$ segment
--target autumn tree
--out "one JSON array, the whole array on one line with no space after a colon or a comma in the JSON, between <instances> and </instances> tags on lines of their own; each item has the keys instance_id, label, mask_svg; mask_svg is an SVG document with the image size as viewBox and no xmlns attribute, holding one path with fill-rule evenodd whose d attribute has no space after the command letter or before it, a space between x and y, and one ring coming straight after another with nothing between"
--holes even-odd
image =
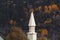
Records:
<instances>
[{"instance_id":1,"label":"autumn tree","mask_svg":"<svg viewBox=\"0 0 60 40\"><path fill-rule=\"evenodd\" d=\"M6 37L6 40L28 40L25 34L22 30L21 28L16 27L12 27L10 30L10 31Z\"/></svg>"}]
</instances>

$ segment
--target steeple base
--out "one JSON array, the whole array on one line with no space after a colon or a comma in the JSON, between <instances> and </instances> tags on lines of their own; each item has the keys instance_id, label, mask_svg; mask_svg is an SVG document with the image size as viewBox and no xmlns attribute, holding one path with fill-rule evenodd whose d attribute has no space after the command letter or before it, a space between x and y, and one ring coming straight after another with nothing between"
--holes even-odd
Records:
<instances>
[{"instance_id":1,"label":"steeple base","mask_svg":"<svg viewBox=\"0 0 60 40\"><path fill-rule=\"evenodd\" d=\"M28 40L37 40L37 33L33 32L32 34L32 32L28 32L27 34Z\"/></svg>"}]
</instances>

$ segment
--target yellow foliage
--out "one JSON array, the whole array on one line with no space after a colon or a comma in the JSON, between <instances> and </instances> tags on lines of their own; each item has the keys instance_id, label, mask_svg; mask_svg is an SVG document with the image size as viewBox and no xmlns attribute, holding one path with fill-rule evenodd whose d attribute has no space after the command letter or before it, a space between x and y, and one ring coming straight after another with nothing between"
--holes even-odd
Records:
<instances>
[{"instance_id":1,"label":"yellow foliage","mask_svg":"<svg viewBox=\"0 0 60 40\"><path fill-rule=\"evenodd\" d=\"M51 19L47 19L44 23L44 24L48 24L52 22L52 20Z\"/></svg>"},{"instance_id":2,"label":"yellow foliage","mask_svg":"<svg viewBox=\"0 0 60 40\"><path fill-rule=\"evenodd\" d=\"M49 7L49 10L53 10L52 9L51 5L47 6Z\"/></svg>"},{"instance_id":3,"label":"yellow foliage","mask_svg":"<svg viewBox=\"0 0 60 40\"><path fill-rule=\"evenodd\" d=\"M50 39L44 36L42 37L38 37L37 40L48 40Z\"/></svg>"},{"instance_id":4,"label":"yellow foliage","mask_svg":"<svg viewBox=\"0 0 60 40\"><path fill-rule=\"evenodd\" d=\"M42 7L40 6L39 5L38 10L41 10Z\"/></svg>"},{"instance_id":5,"label":"yellow foliage","mask_svg":"<svg viewBox=\"0 0 60 40\"><path fill-rule=\"evenodd\" d=\"M13 24L13 20L10 20L9 23L12 24Z\"/></svg>"},{"instance_id":6,"label":"yellow foliage","mask_svg":"<svg viewBox=\"0 0 60 40\"><path fill-rule=\"evenodd\" d=\"M48 6L44 6L45 10L45 11L49 11L49 10Z\"/></svg>"}]
</instances>

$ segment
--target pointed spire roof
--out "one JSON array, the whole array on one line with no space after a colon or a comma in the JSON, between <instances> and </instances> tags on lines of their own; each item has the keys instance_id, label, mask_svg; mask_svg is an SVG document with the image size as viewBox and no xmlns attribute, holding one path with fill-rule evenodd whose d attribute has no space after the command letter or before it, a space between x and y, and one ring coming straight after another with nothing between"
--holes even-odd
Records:
<instances>
[{"instance_id":1,"label":"pointed spire roof","mask_svg":"<svg viewBox=\"0 0 60 40\"><path fill-rule=\"evenodd\" d=\"M34 16L32 11L31 14L28 26L31 26L32 27L36 26Z\"/></svg>"}]
</instances>

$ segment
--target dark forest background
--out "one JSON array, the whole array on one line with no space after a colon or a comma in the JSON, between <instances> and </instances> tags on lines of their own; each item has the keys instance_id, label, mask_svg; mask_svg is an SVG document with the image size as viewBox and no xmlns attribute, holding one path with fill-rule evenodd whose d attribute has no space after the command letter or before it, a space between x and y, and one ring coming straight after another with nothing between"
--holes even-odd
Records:
<instances>
[{"instance_id":1,"label":"dark forest background","mask_svg":"<svg viewBox=\"0 0 60 40\"><path fill-rule=\"evenodd\" d=\"M53 34L60 35L60 0L0 0L0 33L4 39L5 37L9 32L9 31L11 28L16 26L17 27L21 27L22 29L25 33L28 32L28 24L31 11L32 10L34 10L34 15L37 26L36 27L36 32L38 32L39 34L40 29L47 29L48 31L48 37L52 37ZM50 6L52 6L52 8L47 8ZM59 40L60 36L59 38L56 40ZM55 8L54 9L54 7L55 7ZM38 36L39 36L39 35L38 34Z\"/></svg>"}]
</instances>

